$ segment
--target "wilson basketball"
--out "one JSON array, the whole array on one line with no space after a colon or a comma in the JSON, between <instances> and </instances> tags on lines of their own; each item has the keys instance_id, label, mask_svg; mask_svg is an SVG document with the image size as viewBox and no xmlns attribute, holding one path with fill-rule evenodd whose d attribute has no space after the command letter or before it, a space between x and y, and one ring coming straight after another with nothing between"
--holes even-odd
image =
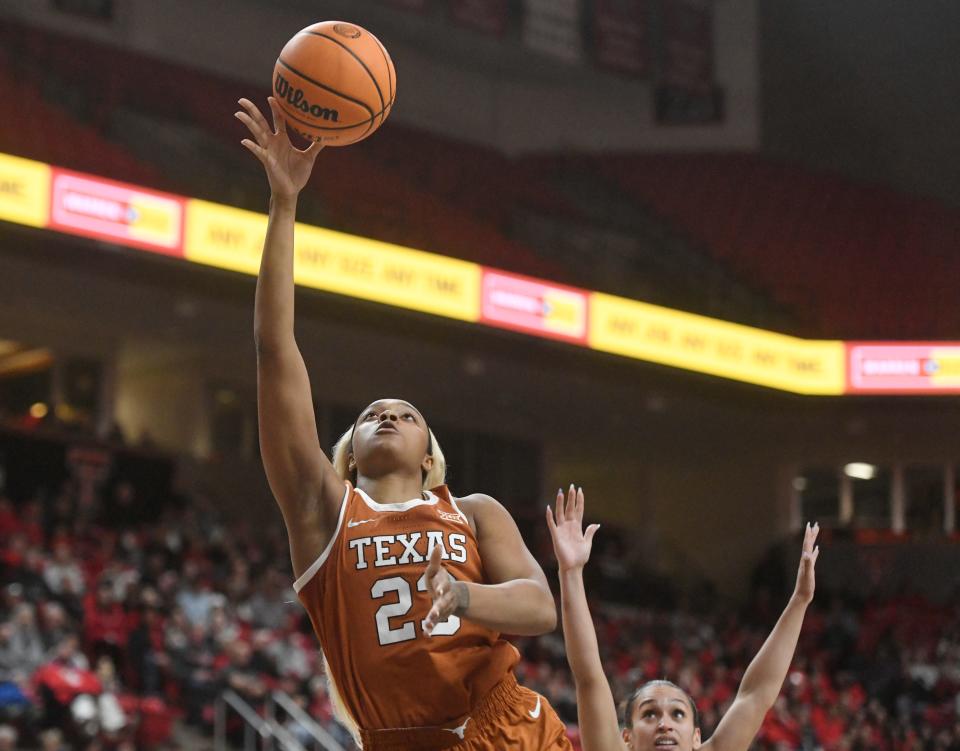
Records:
<instances>
[{"instance_id":1,"label":"wilson basketball","mask_svg":"<svg viewBox=\"0 0 960 751\"><path fill-rule=\"evenodd\" d=\"M338 21L325 21L306 27L289 40L282 50L274 68L273 93L287 119L288 126L310 140L323 139L326 145L345 146L361 140L372 134L387 118L394 102L396 91L396 73L391 58L382 43L370 32L354 24Z\"/></svg>"}]
</instances>

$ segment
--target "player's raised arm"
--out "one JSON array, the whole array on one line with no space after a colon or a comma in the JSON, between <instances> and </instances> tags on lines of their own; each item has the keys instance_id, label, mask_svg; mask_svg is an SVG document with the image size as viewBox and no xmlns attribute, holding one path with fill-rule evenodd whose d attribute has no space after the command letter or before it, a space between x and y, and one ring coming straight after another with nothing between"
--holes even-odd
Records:
<instances>
[{"instance_id":1,"label":"player's raised arm","mask_svg":"<svg viewBox=\"0 0 960 751\"><path fill-rule=\"evenodd\" d=\"M814 595L815 583L815 566L820 550L814 546L820 526L807 524L795 590L776 625L745 673L734 702L722 719L713 735L702 747L716 751L747 751L760 727L766 714L776 701L794 655L806 610Z\"/></svg>"},{"instance_id":2,"label":"player's raised arm","mask_svg":"<svg viewBox=\"0 0 960 751\"><path fill-rule=\"evenodd\" d=\"M434 604L425 621L426 633L431 633L437 624L443 622L451 615L458 615L498 632L517 635L540 635L556 628L556 605L543 571L526 546L513 519L505 508L491 497L480 493L460 499L460 505L475 522L477 541L489 585L451 580L442 565L439 552L436 548L427 566L426 581Z\"/></svg>"},{"instance_id":3,"label":"player's raised arm","mask_svg":"<svg viewBox=\"0 0 960 751\"><path fill-rule=\"evenodd\" d=\"M559 567L562 622L567 656L576 684L579 726L584 751L622 751L624 745L620 732L615 701L602 666L595 629L589 609L583 579L583 568L589 559L594 535L600 525L590 525L584 533L582 526L584 499L582 489L576 490L571 486L565 503L562 491L557 494L555 515L547 508L546 517Z\"/></svg>"},{"instance_id":4,"label":"player's raised arm","mask_svg":"<svg viewBox=\"0 0 960 751\"><path fill-rule=\"evenodd\" d=\"M256 105L243 98L236 116L249 130L252 137L241 142L265 167L271 190L269 219L256 292L254 334L257 354L259 433L261 452L269 484L281 509L287 527L294 570L297 577L307 569L324 549L334 526L337 510L345 488L319 445L310 386L306 368L294 336L294 228L297 199L309 177L321 145L315 142L305 150L296 149L289 141L282 116L274 99L269 99L275 127L270 126Z\"/></svg>"}]
</instances>

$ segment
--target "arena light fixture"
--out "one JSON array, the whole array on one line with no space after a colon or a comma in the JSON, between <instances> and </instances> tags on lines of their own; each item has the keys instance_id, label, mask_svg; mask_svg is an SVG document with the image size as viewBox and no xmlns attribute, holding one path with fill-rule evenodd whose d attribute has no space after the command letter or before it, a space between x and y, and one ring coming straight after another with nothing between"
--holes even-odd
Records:
<instances>
[{"instance_id":1,"label":"arena light fixture","mask_svg":"<svg viewBox=\"0 0 960 751\"><path fill-rule=\"evenodd\" d=\"M852 462L845 465L843 469L846 476L853 479L864 480L870 480L876 478L877 469L876 465L863 462Z\"/></svg>"},{"instance_id":2,"label":"arena light fixture","mask_svg":"<svg viewBox=\"0 0 960 751\"><path fill-rule=\"evenodd\" d=\"M24 350L0 358L0 376L4 377L40 371L52 367L54 360L51 350L43 348Z\"/></svg>"}]
</instances>

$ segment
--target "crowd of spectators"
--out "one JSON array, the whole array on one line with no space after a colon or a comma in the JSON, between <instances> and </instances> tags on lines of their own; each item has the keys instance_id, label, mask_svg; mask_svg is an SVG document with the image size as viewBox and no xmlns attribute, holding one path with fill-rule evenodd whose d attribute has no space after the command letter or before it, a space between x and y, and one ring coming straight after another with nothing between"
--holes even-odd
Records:
<instances>
[{"instance_id":1,"label":"crowd of spectators","mask_svg":"<svg viewBox=\"0 0 960 751\"><path fill-rule=\"evenodd\" d=\"M152 523L136 525L128 511L139 502L131 483L114 482L94 507L77 504L77 489L69 481L52 493L14 503L0 493L0 582L0 751L26 744L34 748L122 749L172 747L171 729L177 722L210 733L215 698L228 687L258 708L274 688L287 692L350 749L349 737L334 723L313 635L291 589L286 541L281 528L223 521L202 496L181 496ZM960 750L960 606L935 605L917 596L864 602L821 592L809 612L793 669L754 747L768 751L795 749L906 751L915 749ZM624 697L640 681L667 676L683 686L698 700L706 738L735 695L740 678L779 614L781 596L758 588L747 605L735 610L703 602L644 609L608 602L594 604L604 659L616 696ZM517 673L522 682L549 697L577 741L575 693L559 633L516 642L523 656Z\"/></svg>"},{"instance_id":2,"label":"crowd of spectators","mask_svg":"<svg viewBox=\"0 0 960 751\"><path fill-rule=\"evenodd\" d=\"M937 606L916 595L868 603L832 595L809 609L797 654L781 694L752 748L762 751L940 751L960 749L960 606ZM667 611L594 603L594 611L605 668L617 697L626 697L638 684L666 676L687 689L699 704L704 739L708 737L735 696L743 672L764 641L779 614L779 605L760 595L747 611L702 611L695 607ZM519 673L524 684L546 694L572 729L576 721L575 691L566 666L560 633L521 643L524 659Z\"/></svg>"}]
</instances>

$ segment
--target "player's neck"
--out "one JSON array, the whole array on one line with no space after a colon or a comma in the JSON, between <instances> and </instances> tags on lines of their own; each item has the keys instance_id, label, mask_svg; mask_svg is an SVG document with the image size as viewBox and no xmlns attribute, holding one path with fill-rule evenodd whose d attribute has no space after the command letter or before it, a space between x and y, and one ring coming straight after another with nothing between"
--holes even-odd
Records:
<instances>
[{"instance_id":1,"label":"player's neck","mask_svg":"<svg viewBox=\"0 0 960 751\"><path fill-rule=\"evenodd\" d=\"M422 497L422 482L419 475L415 476L404 473L392 473L376 478L371 478L362 476L358 478L357 486L375 501L382 504L398 503Z\"/></svg>"}]
</instances>

